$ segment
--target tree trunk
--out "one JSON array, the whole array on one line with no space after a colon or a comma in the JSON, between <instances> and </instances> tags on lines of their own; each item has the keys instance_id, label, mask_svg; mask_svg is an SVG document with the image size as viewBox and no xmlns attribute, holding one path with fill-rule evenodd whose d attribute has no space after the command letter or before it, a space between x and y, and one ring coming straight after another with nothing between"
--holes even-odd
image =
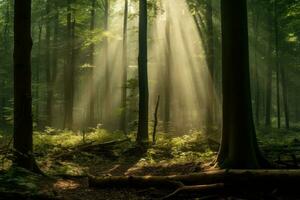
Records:
<instances>
[{"instance_id":1,"label":"tree trunk","mask_svg":"<svg viewBox=\"0 0 300 200\"><path fill-rule=\"evenodd\" d=\"M206 125L207 133L211 133L214 122L215 99L214 90L214 78L215 68L214 55L215 51L214 46L214 38L213 17L213 11L212 2L211 0L207 0L206 3L206 13L207 41L207 49L206 53L207 59L207 63L210 74L210 79L208 79L207 86L207 102L206 109L207 107L206 114Z\"/></svg>"},{"instance_id":2,"label":"tree trunk","mask_svg":"<svg viewBox=\"0 0 300 200\"><path fill-rule=\"evenodd\" d=\"M52 68L51 72L52 74L51 79L51 83L50 88L51 88L49 96L51 97L51 100L50 100L53 105L55 105L54 90L55 84L57 79L58 63L58 54L59 44L58 40L59 28L59 12L58 8L56 8L55 14L54 17L54 30L53 34L52 53ZM50 126L51 125L53 125L53 118L51 117L49 122L51 122ZM57 7L57 2L55 3L55 7ZM52 112L51 110L51 116L52 114L53 110ZM52 107L51 105L51 109L52 111Z\"/></svg>"},{"instance_id":3,"label":"tree trunk","mask_svg":"<svg viewBox=\"0 0 300 200\"><path fill-rule=\"evenodd\" d=\"M94 67L95 69L94 62L94 58L95 44L92 42L90 46L90 66L91 64L90 72L90 76L89 80L90 84L89 86L90 90L90 95L89 110L88 123L90 127L94 127L96 125L95 118L95 97L96 99L95 93L96 95L94 76ZM92 2L91 11L91 15L90 30L92 34L95 28L95 12L96 0L91 0Z\"/></svg>"},{"instance_id":4,"label":"tree trunk","mask_svg":"<svg viewBox=\"0 0 300 200\"><path fill-rule=\"evenodd\" d=\"M141 143L148 142L148 110L149 98L148 81L147 58L147 5L147 1L145 0L140 0L139 3L140 10L139 19L139 47L138 66L139 88L139 113L138 122L137 143Z\"/></svg>"},{"instance_id":5,"label":"tree trunk","mask_svg":"<svg viewBox=\"0 0 300 200\"><path fill-rule=\"evenodd\" d=\"M269 15L268 20L270 36L269 34L268 54L267 73L266 93L266 108L265 123L266 127L270 128L271 126L271 117L272 99L272 86L273 64L273 59L272 55L273 49L272 43L273 39L273 34L272 20L271 13L273 13L269 11Z\"/></svg>"},{"instance_id":6,"label":"tree trunk","mask_svg":"<svg viewBox=\"0 0 300 200\"><path fill-rule=\"evenodd\" d=\"M64 71L64 83L65 81L64 88L64 107L65 111L64 116L65 114L64 123L64 128L68 129L72 129L73 121L73 107L74 85L74 68L73 70L74 60L73 50L74 40L72 18L71 4L70 0L67 0L67 27L66 42L67 40L66 49L67 53L66 51L67 60Z\"/></svg>"},{"instance_id":7,"label":"tree trunk","mask_svg":"<svg viewBox=\"0 0 300 200\"><path fill-rule=\"evenodd\" d=\"M47 119L46 124L50 126L51 126L52 122L52 95L53 97L52 88L51 73L50 54L50 39L51 35L50 28L50 18L51 20L50 13L50 0L47 0L46 3L46 42L45 51L46 49L45 56L45 63L46 73L47 91L47 100L46 105Z\"/></svg>"},{"instance_id":8,"label":"tree trunk","mask_svg":"<svg viewBox=\"0 0 300 200\"><path fill-rule=\"evenodd\" d=\"M278 21L277 4L277 0L275 0L274 3L274 7L275 27L275 43L276 65L276 81L277 99L277 127L280 128L281 128L281 114L280 97L280 71L279 48L279 38Z\"/></svg>"},{"instance_id":9,"label":"tree trunk","mask_svg":"<svg viewBox=\"0 0 300 200\"><path fill-rule=\"evenodd\" d=\"M111 119L112 115L111 113L112 109L111 100L111 93L110 78L111 72L110 68L109 50L108 38L109 37L105 36L104 41L104 49L105 69L105 81L104 100L104 126L109 129L111 128ZM104 30L107 31L109 30L109 6L110 8L109 0L105 0L104 3Z\"/></svg>"},{"instance_id":10,"label":"tree trunk","mask_svg":"<svg viewBox=\"0 0 300 200\"><path fill-rule=\"evenodd\" d=\"M127 38L128 14L128 0L125 0L124 11L123 33L123 59L122 57L123 63L123 72L122 81L123 87L122 85L121 104L122 111L121 116L121 127L120 125L121 130L125 133L127 132L127 123L126 119L127 109L127 70L128 64L127 41L128 39Z\"/></svg>"},{"instance_id":11,"label":"tree trunk","mask_svg":"<svg viewBox=\"0 0 300 200\"><path fill-rule=\"evenodd\" d=\"M14 89L14 145L13 143L15 157L14 164L29 170L33 171L35 166L33 154L32 122L32 110L31 81L31 51L32 47L31 28L31 0L15 0L14 9L15 7L14 16Z\"/></svg>"},{"instance_id":12,"label":"tree trunk","mask_svg":"<svg viewBox=\"0 0 300 200\"><path fill-rule=\"evenodd\" d=\"M171 76L172 69L171 69L173 65L172 60L172 55L171 38L170 40L171 32L171 23L170 10L165 11L167 12L166 17L167 17L166 22L166 50L165 54L166 58L165 69L165 76L164 85L165 83L164 92L165 96L164 103L164 129L165 133L168 133L170 128L170 121L171 103L172 87L171 82L172 74ZM168 9L170 9L168 5Z\"/></svg>"},{"instance_id":13,"label":"tree trunk","mask_svg":"<svg viewBox=\"0 0 300 200\"><path fill-rule=\"evenodd\" d=\"M40 88L39 86L40 82L40 72L41 54L41 47L42 31L43 27L42 24L39 24L38 44L38 52L36 66L36 82L35 95L37 100L36 103L36 110L35 114L37 126L40 128L41 128L40 125L39 113L40 109L39 92Z\"/></svg>"},{"instance_id":14,"label":"tree trunk","mask_svg":"<svg viewBox=\"0 0 300 200\"><path fill-rule=\"evenodd\" d=\"M282 67L280 68L281 78L282 89L283 99L284 110L285 118L285 125L286 129L289 129L290 128L289 115L288 98L288 93L287 82L286 78L285 71L284 67Z\"/></svg>"},{"instance_id":15,"label":"tree trunk","mask_svg":"<svg viewBox=\"0 0 300 200\"><path fill-rule=\"evenodd\" d=\"M217 161L220 166L224 168L259 168L262 164L262 157L258 148L253 120L250 90L249 56L248 43L247 5L246 0L221 0L221 7L222 31L222 48L223 80L223 125L221 145Z\"/></svg>"},{"instance_id":16,"label":"tree trunk","mask_svg":"<svg viewBox=\"0 0 300 200\"><path fill-rule=\"evenodd\" d=\"M256 125L259 126L260 124L260 103L260 79L258 71L259 67L258 65L257 54L259 43L258 39L259 29L259 21L260 17L258 12L254 20L254 35L255 33L254 40L254 60L255 82L255 117Z\"/></svg>"}]
</instances>

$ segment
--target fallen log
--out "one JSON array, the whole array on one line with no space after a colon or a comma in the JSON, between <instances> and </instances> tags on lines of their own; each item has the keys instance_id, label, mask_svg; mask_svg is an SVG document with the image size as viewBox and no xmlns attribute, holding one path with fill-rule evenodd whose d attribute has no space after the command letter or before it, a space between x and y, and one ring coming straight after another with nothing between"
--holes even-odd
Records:
<instances>
[{"instance_id":1,"label":"fallen log","mask_svg":"<svg viewBox=\"0 0 300 200\"><path fill-rule=\"evenodd\" d=\"M294 187L298 185L300 181L300 170L233 170L222 170L210 171L185 175L161 176L114 176L100 177L88 176L90 187L109 188L113 187L118 188L126 187L141 188L145 188L154 187L159 188L163 187L176 188L182 187L182 185L205 185L210 184L223 183L226 185L234 185L245 186L249 185L257 187L264 187L268 186L273 187L281 186L288 187Z\"/></svg>"},{"instance_id":2,"label":"fallen log","mask_svg":"<svg viewBox=\"0 0 300 200\"><path fill-rule=\"evenodd\" d=\"M70 156L76 153L86 151L84 152L92 151L96 151L107 150L107 149L120 144L130 141L130 138L125 138L127 139L120 140L116 140L108 142L97 144L84 145L76 147L75 149L72 149L66 152L64 152L55 156L53 156L53 159L59 159L61 158Z\"/></svg>"}]
</instances>

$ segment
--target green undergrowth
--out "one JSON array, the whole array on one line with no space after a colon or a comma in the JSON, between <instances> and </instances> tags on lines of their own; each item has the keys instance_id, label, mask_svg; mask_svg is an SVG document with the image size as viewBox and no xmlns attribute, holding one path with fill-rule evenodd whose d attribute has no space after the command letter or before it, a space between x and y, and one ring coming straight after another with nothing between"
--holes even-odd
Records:
<instances>
[{"instance_id":1,"label":"green undergrowth","mask_svg":"<svg viewBox=\"0 0 300 200\"><path fill-rule=\"evenodd\" d=\"M172 136L161 132L157 134L157 141L155 145L151 144L144 150L140 150L134 142L135 134L131 133L126 136L120 132L116 132L112 133L101 129L96 129L92 132L88 133L83 137L82 133L76 133L69 131L58 131L56 130L46 131L42 133L38 132L34 132L34 147L37 160L44 171L50 174L59 174L80 175L88 173L99 173L107 167L112 166L116 164L135 167L171 165L189 163L204 163L212 161L216 154L217 147L209 143L207 137L199 131L192 131L187 134L179 136ZM126 138L130 138L130 140L97 152L87 152L79 151L69 156L57 159L52 159L57 155L75 149L79 146L85 144L99 144L111 141L121 140Z\"/></svg>"},{"instance_id":2,"label":"green undergrowth","mask_svg":"<svg viewBox=\"0 0 300 200\"><path fill-rule=\"evenodd\" d=\"M51 181L51 179L47 178L44 176L37 174L33 173L22 168L14 167L10 167L7 171L3 172L0 177L0 190L1 194L8 194L8 193L12 194L17 195L17 194L22 196L23 199L23 195L25 195L32 196L42 194L46 194L50 196L54 196L54 194L52 190L48 188L48 185Z\"/></svg>"},{"instance_id":3,"label":"green undergrowth","mask_svg":"<svg viewBox=\"0 0 300 200\"><path fill-rule=\"evenodd\" d=\"M215 149L210 146L205 135L200 132L195 131L188 134L180 136L174 137L168 136L163 133L159 133L158 136L157 143L149 148L144 158L142 158L138 164L141 165L166 164L164 163L173 164L177 164L190 162L201 163L207 162L211 161L216 154Z\"/></svg>"},{"instance_id":4,"label":"green undergrowth","mask_svg":"<svg viewBox=\"0 0 300 200\"><path fill-rule=\"evenodd\" d=\"M87 133L59 130L48 127L45 131L39 132L34 132L34 152L37 162L44 172L50 175L62 174L77 175L82 175L88 173L92 173L101 174L118 165L122 168L119 173L123 173L130 168L134 168L155 167L159 168L163 166L182 165L189 163L203 164L208 163L215 159L218 148L218 137L214 134L208 134L210 137L200 131L191 131L181 135L173 135L160 132L157 133L156 144L149 144L146 148L140 149L135 142L135 131L126 135L121 132L112 132L102 129L93 129ZM292 129L288 131L284 129L258 129L257 133L260 146L270 159L277 159L278 153L272 149L283 149L294 148L295 144L299 144L300 136L298 129ZM95 145L113 141L123 140L129 138L126 142L118 143L117 145L109 146L104 149L91 151L77 151L68 155L57 158L58 155L74 151L79 147L83 145ZM4 169L8 170L11 164L10 159L2 159L4 155L0 155L0 171ZM1 134L1 147L10 142L12 138ZM290 155L286 157L289 159Z\"/></svg>"}]
</instances>

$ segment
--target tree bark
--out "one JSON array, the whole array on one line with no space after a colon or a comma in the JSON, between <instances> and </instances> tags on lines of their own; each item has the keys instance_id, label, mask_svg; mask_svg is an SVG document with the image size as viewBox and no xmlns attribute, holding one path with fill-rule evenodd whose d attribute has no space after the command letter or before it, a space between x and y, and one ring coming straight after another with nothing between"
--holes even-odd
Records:
<instances>
[{"instance_id":1,"label":"tree bark","mask_svg":"<svg viewBox=\"0 0 300 200\"><path fill-rule=\"evenodd\" d=\"M222 36L223 46L222 44L223 90L223 125L221 145L219 152L217 161L220 167L225 168L258 168L265 164L258 147L256 137L252 113L252 107L250 91L249 55L248 44L248 33L247 10L247 5L246 0L222 0L221 2Z\"/></svg>"},{"instance_id":2,"label":"tree bark","mask_svg":"<svg viewBox=\"0 0 300 200\"><path fill-rule=\"evenodd\" d=\"M74 83L74 58L75 60L74 53L74 32L73 27L75 23L72 22L72 20L71 1L67 0L67 27L66 42L67 40L66 47L66 52L67 60L64 71L64 107L65 111L64 115L64 128L68 129L72 129L73 123L73 111Z\"/></svg>"},{"instance_id":3,"label":"tree bark","mask_svg":"<svg viewBox=\"0 0 300 200\"><path fill-rule=\"evenodd\" d=\"M29 170L33 171L35 167L35 163L33 155L32 121L32 107L31 84L31 52L32 48L31 27L31 0L15 0L14 9L15 9L14 16L14 58L13 56L14 64L14 142L13 144L15 157L14 164Z\"/></svg>"},{"instance_id":4,"label":"tree bark","mask_svg":"<svg viewBox=\"0 0 300 200\"><path fill-rule=\"evenodd\" d=\"M35 71L36 69L36 74L35 85L36 83L35 91L35 95L37 100L36 103L36 107L35 114L36 122L38 127L41 128L39 116L40 108L40 103L39 99L40 93L40 86L39 88L40 80L40 72L41 54L41 45L42 35L43 27L41 23L39 25L38 42L38 52L36 64Z\"/></svg>"},{"instance_id":5,"label":"tree bark","mask_svg":"<svg viewBox=\"0 0 300 200\"><path fill-rule=\"evenodd\" d=\"M109 43L108 38L109 37L105 36L104 41L104 49L105 69L105 80L104 99L104 121L103 123L106 129L111 129L111 119L112 115L111 112L112 108L111 99L111 87L110 83L111 79L110 80L111 72L110 66L109 49ZM109 0L105 0L104 3L104 29L107 33L109 30L109 9L110 7Z\"/></svg>"},{"instance_id":6,"label":"tree bark","mask_svg":"<svg viewBox=\"0 0 300 200\"><path fill-rule=\"evenodd\" d=\"M127 73L128 61L127 42L128 39L127 38L128 14L128 0L125 0L124 11L123 31L123 59L122 57L123 63L123 70L122 81L123 87L122 85L121 104L122 111L121 116L121 123L120 127L123 132L126 133L127 131L127 123L126 119L127 109Z\"/></svg>"},{"instance_id":7,"label":"tree bark","mask_svg":"<svg viewBox=\"0 0 300 200\"><path fill-rule=\"evenodd\" d=\"M272 98L272 86L273 64L273 55L272 57L273 47L272 43L273 39L273 35L272 30L273 30L272 23L271 11L269 10L268 22L269 26L269 30L270 34L269 36L268 53L268 59L267 74L266 93L266 108L265 123L266 127L270 128L271 126L271 116Z\"/></svg>"},{"instance_id":8,"label":"tree bark","mask_svg":"<svg viewBox=\"0 0 300 200\"><path fill-rule=\"evenodd\" d=\"M149 99L148 80L147 57L147 5L147 1L145 0L140 0L139 3L140 10L139 23L139 47L138 66L139 88L139 109L138 126L137 139L136 137L137 143L143 143L148 142L148 109Z\"/></svg>"},{"instance_id":9,"label":"tree bark","mask_svg":"<svg viewBox=\"0 0 300 200\"><path fill-rule=\"evenodd\" d=\"M50 18L51 20L50 13L50 0L47 0L46 3L46 34L45 59L46 76L47 90L47 100L46 104L47 120L46 124L50 126L51 126L52 122L52 90L51 73L50 54L50 39L51 35L50 28Z\"/></svg>"},{"instance_id":10,"label":"tree bark","mask_svg":"<svg viewBox=\"0 0 300 200\"><path fill-rule=\"evenodd\" d=\"M94 127L96 125L95 118L95 100L96 96L95 95L96 93L94 77L94 67L95 69L94 62L94 57L95 45L93 41L90 46L90 66L91 64L90 73L89 85L90 91L90 97L89 108L88 123L90 127ZM96 0L91 0L92 5L91 6L91 13L90 30L92 34L95 28L95 12Z\"/></svg>"},{"instance_id":11,"label":"tree bark","mask_svg":"<svg viewBox=\"0 0 300 200\"><path fill-rule=\"evenodd\" d=\"M165 83L164 90L164 96L165 94L164 103L164 130L167 134L170 130L170 125L171 109L171 105L172 87L171 83L172 75L172 68L173 64L172 61L172 57L171 36L171 24L170 9L169 5L167 5L166 16L166 28L165 26L166 32L166 50L165 54L166 60L165 67L165 71L164 78L165 76L164 85Z\"/></svg>"},{"instance_id":12,"label":"tree bark","mask_svg":"<svg viewBox=\"0 0 300 200\"><path fill-rule=\"evenodd\" d=\"M277 95L276 93L277 101L277 127L280 128L281 128L281 113L280 96L280 71L279 50L279 38L278 21L277 4L277 0L275 0L274 3L274 9L275 33L275 43L276 67L276 89Z\"/></svg>"},{"instance_id":13,"label":"tree bark","mask_svg":"<svg viewBox=\"0 0 300 200\"><path fill-rule=\"evenodd\" d=\"M52 51L52 62L51 79L50 92L49 96L51 97L51 101L50 99L52 105L55 105L55 101L54 94L55 90L54 89L57 78L58 64L58 56L59 44L58 40L59 28L59 12L58 8L56 8L54 18L54 30L53 34ZM52 107L54 106L51 106L51 113L50 118L49 125L53 125L53 121L52 112L53 114ZM58 5L57 1L56 3L55 1L55 7L59 6Z\"/></svg>"}]
</instances>

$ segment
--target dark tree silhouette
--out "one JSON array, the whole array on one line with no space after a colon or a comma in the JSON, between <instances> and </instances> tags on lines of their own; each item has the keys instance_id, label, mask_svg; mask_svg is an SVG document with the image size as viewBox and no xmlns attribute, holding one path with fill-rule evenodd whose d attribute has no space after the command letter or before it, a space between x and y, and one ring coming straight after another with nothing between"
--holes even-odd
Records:
<instances>
[{"instance_id":1,"label":"dark tree silhouette","mask_svg":"<svg viewBox=\"0 0 300 200\"><path fill-rule=\"evenodd\" d=\"M32 107L31 84L31 52L32 48L31 27L31 0L15 0L14 9L15 9L14 16L14 89L14 141L13 145L14 149L14 164L20 167L22 167L31 171L36 171L37 169L34 159L33 154L32 121Z\"/></svg>"},{"instance_id":2,"label":"dark tree silhouette","mask_svg":"<svg viewBox=\"0 0 300 200\"><path fill-rule=\"evenodd\" d=\"M139 25L139 49L138 66L139 88L139 112L138 123L137 142L140 143L147 142L148 140L148 112L149 96L148 83L147 60L147 1L145 0L140 0L139 3L140 8Z\"/></svg>"},{"instance_id":3,"label":"dark tree silhouette","mask_svg":"<svg viewBox=\"0 0 300 200\"><path fill-rule=\"evenodd\" d=\"M221 0L222 38L222 47L223 89L223 125L221 146L218 157L218 164L224 168L259 168L265 164L258 147L252 113L250 89L249 57L248 42L247 0Z\"/></svg>"}]
</instances>

